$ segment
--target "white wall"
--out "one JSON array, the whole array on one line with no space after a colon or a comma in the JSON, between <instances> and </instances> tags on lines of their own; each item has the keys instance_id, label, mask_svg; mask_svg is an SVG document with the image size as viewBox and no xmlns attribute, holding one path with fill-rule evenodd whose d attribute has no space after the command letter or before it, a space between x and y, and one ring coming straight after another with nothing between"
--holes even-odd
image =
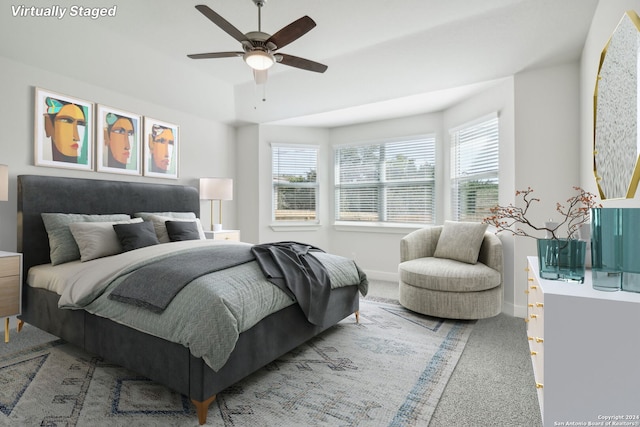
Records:
<instances>
[{"instance_id":1,"label":"white wall","mask_svg":"<svg viewBox=\"0 0 640 427\"><path fill-rule=\"evenodd\" d=\"M0 103L0 116L2 120L2 131L0 162L9 166L10 181L9 202L0 202L0 250L16 251L16 231L17 219L16 176L20 174L35 174L77 177L95 179L137 181L198 186L198 178L206 176L220 176L235 177L235 148L233 144L235 137L234 129L215 120L213 111L199 110L197 114L174 107L169 103L159 103L138 96L135 91L120 92L105 87L99 79L92 81L90 74L83 80L67 77L55 69L43 69L28 65L0 56L0 67L2 74L0 89L4 101ZM34 166L34 110L35 86L67 95L102 104L180 125L179 168L179 180L172 180ZM179 86L188 86L192 91L217 89L197 76L184 76L188 80ZM235 211L233 202L225 202L224 216L229 219L229 226L235 226ZM228 105L233 112L232 90L226 99L224 93L219 93L218 101ZM202 202L203 224L209 224L209 202ZM141 77L136 77L141 85L154 83ZM172 88L157 87L156 91L164 90L171 92ZM149 86L144 91L154 91Z\"/></svg>"},{"instance_id":2,"label":"white wall","mask_svg":"<svg viewBox=\"0 0 640 427\"><path fill-rule=\"evenodd\" d=\"M516 75L514 79L515 101L515 184L516 190L524 190L530 186L541 201L535 209L531 209L529 217L534 223L541 224L551 218L559 219L555 210L556 203L565 201L576 193L572 188L580 184L580 163L578 159L580 151L579 122L580 101L579 92L579 67L576 63L524 72ZM527 306L524 292L527 283L526 272L526 256L537 255L536 243L534 239L519 237L514 239L514 267L515 295L514 304L517 311Z\"/></svg>"},{"instance_id":3,"label":"white wall","mask_svg":"<svg viewBox=\"0 0 640 427\"><path fill-rule=\"evenodd\" d=\"M258 221L258 214L260 210L260 206L264 206L268 202L260 200L260 176L258 172L261 166L259 153L260 147L259 132L261 128L257 125L248 125L237 128L236 133L236 167L237 173L234 186L237 209L237 223L241 233L241 240L246 242L255 243L260 243L260 221Z\"/></svg>"}]
</instances>

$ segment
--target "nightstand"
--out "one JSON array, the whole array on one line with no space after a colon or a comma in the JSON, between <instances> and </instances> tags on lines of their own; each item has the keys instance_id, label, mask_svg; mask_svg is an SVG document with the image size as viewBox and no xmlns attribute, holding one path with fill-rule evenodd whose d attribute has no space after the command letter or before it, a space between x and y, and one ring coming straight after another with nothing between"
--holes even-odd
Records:
<instances>
[{"instance_id":1,"label":"nightstand","mask_svg":"<svg viewBox=\"0 0 640 427\"><path fill-rule=\"evenodd\" d=\"M218 231L204 231L205 235L208 239L219 240L223 240L240 241L240 230L222 230Z\"/></svg>"},{"instance_id":2,"label":"nightstand","mask_svg":"<svg viewBox=\"0 0 640 427\"><path fill-rule=\"evenodd\" d=\"M5 317L5 343L9 341L9 317L21 314L21 285L22 253L17 253L0 251L0 317ZM22 320L18 320L18 333L21 329L23 324Z\"/></svg>"}]
</instances>

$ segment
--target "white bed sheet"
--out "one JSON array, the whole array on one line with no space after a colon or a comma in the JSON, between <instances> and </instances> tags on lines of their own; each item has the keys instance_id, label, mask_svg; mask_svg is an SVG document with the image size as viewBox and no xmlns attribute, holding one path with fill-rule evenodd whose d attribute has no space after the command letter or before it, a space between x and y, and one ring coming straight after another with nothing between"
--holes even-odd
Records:
<instances>
[{"instance_id":1,"label":"white bed sheet","mask_svg":"<svg viewBox=\"0 0 640 427\"><path fill-rule=\"evenodd\" d=\"M78 270L83 270L85 266L79 260L54 266L51 264L46 264L34 266L29 269L27 277L27 284L32 287L45 289L56 293L61 296L68 282L67 278L76 274Z\"/></svg>"},{"instance_id":2,"label":"white bed sheet","mask_svg":"<svg viewBox=\"0 0 640 427\"><path fill-rule=\"evenodd\" d=\"M167 254L177 250L193 247L226 244L226 241L203 240L191 240L157 245L83 262L79 260L57 265L45 264L34 266L29 269L27 276L27 284L35 288L40 288L55 292L63 297L66 287L75 284L83 288L82 283L95 280L106 279L113 274L125 270L143 258L146 252L159 255Z\"/></svg>"}]
</instances>

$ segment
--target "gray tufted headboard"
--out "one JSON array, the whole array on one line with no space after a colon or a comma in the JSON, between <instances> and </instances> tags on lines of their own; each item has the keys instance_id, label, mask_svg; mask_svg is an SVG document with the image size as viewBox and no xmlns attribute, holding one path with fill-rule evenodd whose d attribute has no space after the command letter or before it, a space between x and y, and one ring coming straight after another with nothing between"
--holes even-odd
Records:
<instances>
[{"instance_id":1,"label":"gray tufted headboard","mask_svg":"<svg viewBox=\"0 0 640 427\"><path fill-rule=\"evenodd\" d=\"M121 213L132 214L136 212L193 212L199 217L200 204L198 190L189 186L86 179L32 175L19 175L18 180L18 189L17 250L23 253L23 276L26 281L28 269L32 266L50 262L48 237L40 214L45 212L91 214L106 214Z\"/></svg>"}]
</instances>

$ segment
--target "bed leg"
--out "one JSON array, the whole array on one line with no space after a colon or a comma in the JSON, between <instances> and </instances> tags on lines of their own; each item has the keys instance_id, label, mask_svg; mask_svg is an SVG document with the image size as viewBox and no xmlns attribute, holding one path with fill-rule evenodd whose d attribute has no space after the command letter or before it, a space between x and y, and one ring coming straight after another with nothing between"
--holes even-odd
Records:
<instances>
[{"instance_id":1,"label":"bed leg","mask_svg":"<svg viewBox=\"0 0 640 427\"><path fill-rule=\"evenodd\" d=\"M359 324L360 314L359 310L355 311L356 323Z\"/></svg>"},{"instance_id":2,"label":"bed leg","mask_svg":"<svg viewBox=\"0 0 640 427\"><path fill-rule=\"evenodd\" d=\"M18 319L17 327L17 331L18 333L22 331L21 330L24 324L24 321L20 319Z\"/></svg>"},{"instance_id":3,"label":"bed leg","mask_svg":"<svg viewBox=\"0 0 640 427\"><path fill-rule=\"evenodd\" d=\"M195 406L198 417L199 424L202 425L206 423L208 409L211 403L216 399L216 395L214 395L208 399L204 401L198 401L191 399Z\"/></svg>"}]
</instances>

